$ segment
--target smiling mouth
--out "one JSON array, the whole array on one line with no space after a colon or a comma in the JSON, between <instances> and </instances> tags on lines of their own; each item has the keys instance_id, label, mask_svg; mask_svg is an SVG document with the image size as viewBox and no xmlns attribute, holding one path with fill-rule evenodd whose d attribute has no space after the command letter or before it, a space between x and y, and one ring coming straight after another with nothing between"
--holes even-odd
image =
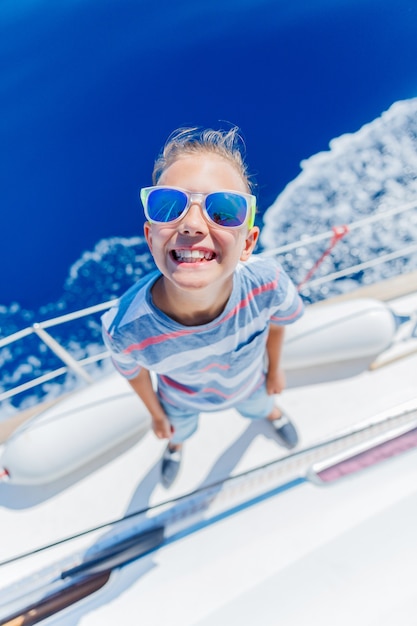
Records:
<instances>
[{"instance_id":1,"label":"smiling mouth","mask_svg":"<svg viewBox=\"0 0 417 626\"><path fill-rule=\"evenodd\" d=\"M178 262L193 263L199 263L213 260L216 256L214 252L206 250L193 250L186 249L182 250L172 250L171 254L174 260Z\"/></svg>"}]
</instances>

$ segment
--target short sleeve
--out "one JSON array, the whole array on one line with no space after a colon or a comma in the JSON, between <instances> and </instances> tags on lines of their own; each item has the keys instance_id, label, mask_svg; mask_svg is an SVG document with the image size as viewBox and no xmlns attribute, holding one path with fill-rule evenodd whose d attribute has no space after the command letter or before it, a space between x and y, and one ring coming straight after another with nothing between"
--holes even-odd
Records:
<instances>
[{"instance_id":1,"label":"short sleeve","mask_svg":"<svg viewBox=\"0 0 417 626\"><path fill-rule=\"evenodd\" d=\"M271 323L279 325L285 325L293 323L303 315L304 311L304 304L293 283L282 267L278 263L277 268L277 288L275 294L275 302L271 303L271 315L270 319Z\"/></svg>"},{"instance_id":2,"label":"short sleeve","mask_svg":"<svg viewBox=\"0 0 417 626\"><path fill-rule=\"evenodd\" d=\"M109 311L102 316L102 334L104 343L109 351L112 362L117 371L123 376L128 379L133 379L139 374L142 368L130 355L118 347L113 337L110 333L108 329L109 328L113 312Z\"/></svg>"}]
</instances>

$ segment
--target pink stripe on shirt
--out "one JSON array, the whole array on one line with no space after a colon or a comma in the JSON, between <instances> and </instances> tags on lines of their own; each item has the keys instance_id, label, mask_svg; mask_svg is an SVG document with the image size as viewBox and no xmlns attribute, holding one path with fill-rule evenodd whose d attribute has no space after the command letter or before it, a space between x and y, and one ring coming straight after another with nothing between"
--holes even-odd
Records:
<instances>
[{"instance_id":1,"label":"pink stripe on shirt","mask_svg":"<svg viewBox=\"0 0 417 626\"><path fill-rule=\"evenodd\" d=\"M129 345L123 352L127 354L137 350L139 351L144 349L151 345L158 344L168 340L192 334L196 332L193 328L189 330L182 330L147 338L139 343ZM230 311L228 315L221 319L217 324L218 325L225 323L231 318L236 315L237 312L245 307L257 296L268 291L275 290L278 284L278 274L277 278L273 281L255 288L239 303Z\"/></svg>"}]
</instances>

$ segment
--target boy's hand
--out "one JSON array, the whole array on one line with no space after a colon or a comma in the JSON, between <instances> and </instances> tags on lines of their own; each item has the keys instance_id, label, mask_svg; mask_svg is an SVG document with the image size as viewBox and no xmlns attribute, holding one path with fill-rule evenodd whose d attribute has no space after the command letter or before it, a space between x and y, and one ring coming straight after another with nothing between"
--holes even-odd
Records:
<instances>
[{"instance_id":1,"label":"boy's hand","mask_svg":"<svg viewBox=\"0 0 417 626\"><path fill-rule=\"evenodd\" d=\"M279 368L279 369L272 371L268 371L266 377L266 388L268 395L278 394L282 392L285 388L286 384L285 374L283 370Z\"/></svg>"},{"instance_id":2,"label":"boy's hand","mask_svg":"<svg viewBox=\"0 0 417 626\"><path fill-rule=\"evenodd\" d=\"M166 416L162 416L157 418L152 418L152 428L156 436L161 439L170 439L173 433L173 429L167 417Z\"/></svg>"}]
</instances>

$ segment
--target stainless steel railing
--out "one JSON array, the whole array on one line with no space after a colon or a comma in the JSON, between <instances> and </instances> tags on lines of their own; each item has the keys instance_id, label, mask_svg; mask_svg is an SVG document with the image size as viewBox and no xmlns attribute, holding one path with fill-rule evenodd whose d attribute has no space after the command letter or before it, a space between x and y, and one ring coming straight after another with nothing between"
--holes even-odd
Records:
<instances>
[{"instance_id":1,"label":"stainless steel railing","mask_svg":"<svg viewBox=\"0 0 417 626\"><path fill-rule=\"evenodd\" d=\"M108 352L106 351L78 360L71 355L68 350L61 345L46 329L68 323L105 310L118 303L116 299L48 320L34 324L8 336L0 340L0 349L23 339L31 335L35 335L63 362L64 366L56 369L6 391L0 393L0 401L3 401L57 378L71 371L80 379L90 385L93 381L92 377L86 372L85 367L90 364L102 361L108 357Z\"/></svg>"}]
</instances>

